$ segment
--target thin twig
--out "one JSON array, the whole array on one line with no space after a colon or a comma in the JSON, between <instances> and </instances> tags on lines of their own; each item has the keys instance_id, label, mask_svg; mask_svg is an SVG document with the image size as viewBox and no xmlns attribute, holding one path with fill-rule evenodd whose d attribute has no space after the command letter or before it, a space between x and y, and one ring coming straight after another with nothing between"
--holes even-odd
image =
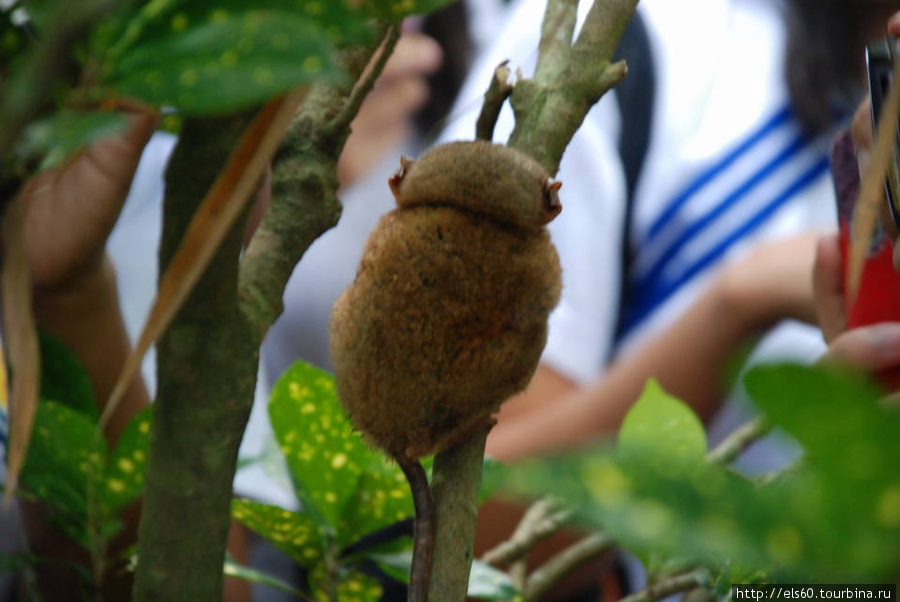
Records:
<instances>
[{"instance_id":1,"label":"thin twig","mask_svg":"<svg viewBox=\"0 0 900 602\"><path fill-rule=\"evenodd\" d=\"M763 417L759 417L743 425L728 435L721 443L708 453L707 461L714 464L728 465L732 462L751 445L767 434L772 428L771 423Z\"/></svg>"},{"instance_id":2,"label":"thin twig","mask_svg":"<svg viewBox=\"0 0 900 602\"><path fill-rule=\"evenodd\" d=\"M556 531L571 518L572 513L570 509L558 509L558 503L548 498L536 502L529 507L511 538L497 546L483 555L482 560L494 566L502 566L525 557L536 544Z\"/></svg>"},{"instance_id":3,"label":"thin twig","mask_svg":"<svg viewBox=\"0 0 900 602\"><path fill-rule=\"evenodd\" d=\"M611 536L603 532L597 532L585 537L556 555L549 560L539 569L533 572L527 582L526 595L528 599L537 599L553 585L583 563L602 554L612 548L616 544Z\"/></svg>"},{"instance_id":4,"label":"thin twig","mask_svg":"<svg viewBox=\"0 0 900 602\"><path fill-rule=\"evenodd\" d=\"M340 111L329 123L329 127L333 129L342 129L347 127L355 118L362 104L381 74L395 47L400 37L400 28L396 25L390 25L383 39L371 61L357 81L345 101Z\"/></svg>"},{"instance_id":5,"label":"thin twig","mask_svg":"<svg viewBox=\"0 0 900 602\"><path fill-rule=\"evenodd\" d=\"M489 87L484 96L484 102L476 124L476 140L492 141L495 127L503 105L513 90L513 86L509 81L511 73L507 61L502 62L495 70Z\"/></svg>"},{"instance_id":6,"label":"thin twig","mask_svg":"<svg viewBox=\"0 0 900 602\"><path fill-rule=\"evenodd\" d=\"M241 262L239 283L242 308L253 324L255 333L261 341L271 325L283 311L283 292L296 266L314 240L337 223L341 209L336 193L338 187L335 166L350 131L350 124L355 117L365 95L380 74L393 48L395 33L388 32L381 44L361 52L344 53L343 65L350 76L357 76L357 82L352 89L327 82L317 82L311 85L309 94L292 122L273 163L272 194L270 205L249 244Z\"/></svg>"},{"instance_id":7,"label":"thin twig","mask_svg":"<svg viewBox=\"0 0 900 602\"><path fill-rule=\"evenodd\" d=\"M567 60L571 47L577 14L578 0L549 0L546 7L542 25L541 37L539 45L539 54L534 77L538 81L545 81L545 74L557 68L560 63Z\"/></svg>"},{"instance_id":8,"label":"thin twig","mask_svg":"<svg viewBox=\"0 0 900 602\"><path fill-rule=\"evenodd\" d=\"M900 110L900 86L892 86L889 92L879 119L874 145L869 163L863 176L852 219L852 243L850 249L848 264L848 290L851 301L856 297L862 277L863 266L874 235L881 205L884 201L885 189L885 178L891 158L894 154L896 135ZM900 60L894 64L893 78L896 82L900 76Z\"/></svg>"},{"instance_id":9,"label":"thin twig","mask_svg":"<svg viewBox=\"0 0 900 602\"><path fill-rule=\"evenodd\" d=\"M705 584L708 580L708 570L701 568L690 572L668 577L636 593L621 599L620 602L654 602L677 593L683 592Z\"/></svg>"},{"instance_id":10,"label":"thin twig","mask_svg":"<svg viewBox=\"0 0 900 602\"><path fill-rule=\"evenodd\" d=\"M804 466L804 459L802 457L779 469L764 473L755 478L754 481L757 485L763 486L768 485L780 479L797 472L801 468Z\"/></svg>"}]
</instances>

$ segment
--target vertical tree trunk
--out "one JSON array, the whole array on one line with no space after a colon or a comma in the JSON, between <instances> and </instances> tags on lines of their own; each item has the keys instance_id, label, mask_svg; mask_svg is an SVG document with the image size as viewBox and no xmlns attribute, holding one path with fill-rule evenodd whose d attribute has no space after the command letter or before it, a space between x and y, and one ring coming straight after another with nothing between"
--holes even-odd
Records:
<instances>
[{"instance_id":1,"label":"vertical tree trunk","mask_svg":"<svg viewBox=\"0 0 900 602\"><path fill-rule=\"evenodd\" d=\"M238 449L252 404L258 360L258 341L238 307L237 278L244 220L239 220L158 346L158 381L143 514L139 534L140 547L134 599L141 601L217 601L221 599L223 555L227 538L229 508ZM249 120L246 116L228 118L187 120L166 174L163 235L160 250L161 274L178 246L192 216Z\"/></svg>"}]
</instances>

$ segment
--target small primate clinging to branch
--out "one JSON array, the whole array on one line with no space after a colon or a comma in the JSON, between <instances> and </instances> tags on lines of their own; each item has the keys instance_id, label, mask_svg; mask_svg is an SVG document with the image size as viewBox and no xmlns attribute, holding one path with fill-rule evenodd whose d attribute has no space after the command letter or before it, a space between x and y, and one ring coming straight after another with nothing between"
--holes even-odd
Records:
<instances>
[{"instance_id":1,"label":"small primate clinging to branch","mask_svg":"<svg viewBox=\"0 0 900 602\"><path fill-rule=\"evenodd\" d=\"M561 277L558 257L545 226L562 210L556 193L560 187L536 161L516 150L484 142L459 142L436 147L416 161L402 159L400 171L389 181L399 207L383 217L368 239L355 281L335 303L331 324L331 347L340 398L357 429L396 460L411 483L417 516L410 600L425 600L434 527L432 498L420 460L489 427L492 415L505 400L526 387L537 365L547 337L547 318L560 297Z\"/></svg>"}]
</instances>

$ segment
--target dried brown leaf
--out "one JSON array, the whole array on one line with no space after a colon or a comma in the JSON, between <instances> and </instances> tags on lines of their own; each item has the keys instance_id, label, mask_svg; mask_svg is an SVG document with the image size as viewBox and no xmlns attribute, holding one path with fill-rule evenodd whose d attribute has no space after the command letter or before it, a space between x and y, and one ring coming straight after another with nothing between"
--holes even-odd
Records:
<instances>
[{"instance_id":1,"label":"dried brown leaf","mask_svg":"<svg viewBox=\"0 0 900 602\"><path fill-rule=\"evenodd\" d=\"M289 124L306 93L304 87L269 102L250 124L194 216L180 245L161 279L157 296L134 350L127 359L101 417L101 426L106 425L138 370L143 357L149 348L163 333L194 287L221 243L250 198L277 149Z\"/></svg>"},{"instance_id":2,"label":"dried brown leaf","mask_svg":"<svg viewBox=\"0 0 900 602\"><path fill-rule=\"evenodd\" d=\"M15 492L19 475L28 449L38 400L40 373L40 362L35 320L32 308L31 284L25 243L25 224L28 195L20 194L8 206L3 222L3 235L5 246L2 285L4 336L9 352L10 363L12 370L12 387L10 403L10 431L8 453L8 470L3 503L8 504Z\"/></svg>"},{"instance_id":3,"label":"dried brown leaf","mask_svg":"<svg viewBox=\"0 0 900 602\"><path fill-rule=\"evenodd\" d=\"M893 85L890 90L878 122L875 143L870 162L863 177L852 220L852 232L849 259L849 274L848 283L850 298L854 300L858 292L867 255L876 231L876 224L885 199L885 178L891 161L894 157L897 127L900 114L900 85ZM900 60L894 64L893 81L900 84Z\"/></svg>"}]
</instances>

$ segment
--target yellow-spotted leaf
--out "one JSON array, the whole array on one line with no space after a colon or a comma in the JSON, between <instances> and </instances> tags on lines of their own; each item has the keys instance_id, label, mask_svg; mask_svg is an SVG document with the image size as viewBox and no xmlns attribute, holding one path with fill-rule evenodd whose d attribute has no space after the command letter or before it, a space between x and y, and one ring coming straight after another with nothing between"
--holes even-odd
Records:
<instances>
[{"instance_id":1,"label":"yellow-spotted leaf","mask_svg":"<svg viewBox=\"0 0 900 602\"><path fill-rule=\"evenodd\" d=\"M115 46L110 55L119 57L109 62L104 72L103 82L115 95L137 98L148 104L173 106L188 114L224 114L254 105L315 79L341 77L331 42L323 29L297 11L261 9L245 6L241 11L230 11L222 8L190 9L163 13L157 21L126 31L125 41ZM148 4L147 10L164 2Z\"/></svg>"},{"instance_id":2,"label":"yellow-spotted leaf","mask_svg":"<svg viewBox=\"0 0 900 602\"><path fill-rule=\"evenodd\" d=\"M364 8L376 17L390 21L395 21L412 14L423 14L433 12L449 4L454 0L364 0Z\"/></svg>"},{"instance_id":3,"label":"yellow-spotted leaf","mask_svg":"<svg viewBox=\"0 0 900 602\"><path fill-rule=\"evenodd\" d=\"M269 409L272 426L291 473L296 492L306 511L322 523L337 528L348 504L357 504L357 489L362 472L370 465L373 455L359 434L353 430L336 396L336 389L333 377L324 371L298 361L277 382L272 392Z\"/></svg>"},{"instance_id":4,"label":"yellow-spotted leaf","mask_svg":"<svg viewBox=\"0 0 900 602\"><path fill-rule=\"evenodd\" d=\"M322 527L307 514L289 511L279 507L255 502L244 499L237 499L232 502L232 516L237 520L272 543L301 565L307 567L315 566L322 560L325 550L325 541L322 534Z\"/></svg>"},{"instance_id":5,"label":"yellow-spotted leaf","mask_svg":"<svg viewBox=\"0 0 900 602\"><path fill-rule=\"evenodd\" d=\"M22 488L48 506L50 521L68 536L83 545L88 545L86 530L87 514L87 493L89 474L101 475L106 452L105 441L95 437L96 424L82 413L57 402L41 400L37 409L33 436L21 475Z\"/></svg>"},{"instance_id":6,"label":"yellow-spotted leaf","mask_svg":"<svg viewBox=\"0 0 900 602\"><path fill-rule=\"evenodd\" d=\"M618 453L624 461L650 461L654 458L664 458L668 466L678 465L688 468L704 462L707 449L707 442L704 428L696 414L684 403L666 393L655 380L650 380L637 404L628 412L618 436Z\"/></svg>"},{"instance_id":7,"label":"yellow-spotted leaf","mask_svg":"<svg viewBox=\"0 0 900 602\"><path fill-rule=\"evenodd\" d=\"M117 512L135 500L144 489L146 467L152 416L152 406L148 406L134 417L126 428L108 462L104 480L100 490L102 498L111 512Z\"/></svg>"},{"instance_id":8,"label":"yellow-spotted leaf","mask_svg":"<svg viewBox=\"0 0 900 602\"><path fill-rule=\"evenodd\" d=\"M379 530L391 524L414 516L414 509L409 485L397 464L383 456L377 455L372 458L359 482L356 503L348 505L346 514L342 518L340 532L346 543L351 543L366 535Z\"/></svg>"},{"instance_id":9,"label":"yellow-spotted leaf","mask_svg":"<svg viewBox=\"0 0 900 602\"><path fill-rule=\"evenodd\" d=\"M319 565L310 576L310 582L316 600L323 602L329 602L334 599L343 602L378 602L382 595L382 588L377 580L351 568L341 567L336 568L336 575L329 575L324 565Z\"/></svg>"}]
</instances>

